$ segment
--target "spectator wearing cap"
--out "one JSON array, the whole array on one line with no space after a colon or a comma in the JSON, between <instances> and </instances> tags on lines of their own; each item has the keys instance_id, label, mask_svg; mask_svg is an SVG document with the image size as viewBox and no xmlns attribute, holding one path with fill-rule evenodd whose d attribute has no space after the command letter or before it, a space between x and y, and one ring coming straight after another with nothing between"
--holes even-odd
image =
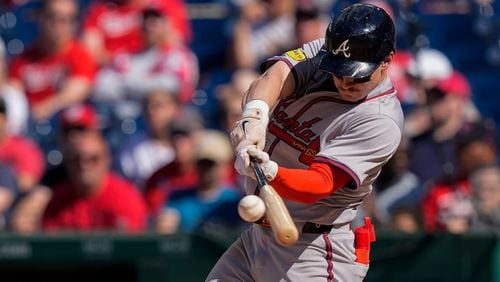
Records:
<instances>
[{"instance_id":1,"label":"spectator wearing cap","mask_svg":"<svg viewBox=\"0 0 500 282\"><path fill-rule=\"evenodd\" d=\"M101 135L99 121L96 111L92 105L87 103L85 104L79 104L71 106L61 112L59 116L59 134L57 138L58 147L59 151L64 151L64 147L72 141L76 141L84 135L91 134ZM51 187L55 186L58 183L66 179L66 171L63 164L65 160L64 161L64 155L61 163L50 167L46 170L41 182L44 186Z\"/></svg>"},{"instance_id":2,"label":"spectator wearing cap","mask_svg":"<svg viewBox=\"0 0 500 282\"><path fill-rule=\"evenodd\" d=\"M43 229L50 231L99 231L138 232L143 231L146 225L146 209L142 197L135 186L119 176L110 169L111 157L106 141L102 136L95 134L86 134L77 139L71 139L64 149L65 160L64 165L67 175L66 180L52 187L53 194L48 204L43 217Z\"/></svg>"},{"instance_id":3,"label":"spectator wearing cap","mask_svg":"<svg viewBox=\"0 0 500 282\"><path fill-rule=\"evenodd\" d=\"M493 124L489 121L470 123L464 124L455 139L455 151L457 163L457 169L454 174L448 176L437 180L428 185L426 193L422 203L422 208L425 230L429 232L438 231L446 231L456 233L461 233L467 231L474 216L474 209L472 201L472 192L470 180L470 176L477 170L486 166L491 166L496 164L496 148L494 138L495 134Z\"/></svg>"},{"instance_id":4,"label":"spectator wearing cap","mask_svg":"<svg viewBox=\"0 0 500 282\"><path fill-rule=\"evenodd\" d=\"M471 90L467 79L457 71L453 70L451 64L444 54L436 50L421 50L416 56L416 61L411 64L408 70L420 94L421 104L417 106L407 115L405 121L404 134L410 138L410 168L424 184L430 180L436 180L456 173L455 144L455 138L458 132L465 123L479 119L479 115L474 113L473 106L470 98Z\"/></svg>"},{"instance_id":5,"label":"spectator wearing cap","mask_svg":"<svg viewBox=\"0 0 500 282\"><path fill-rule=\"evenodd\" d=\"M144 195L150 217L154 219L157 215L163 205L168 202L171 193L175 191L194 187L198 182L198 177L196 173L196 162L194 154L194 148L202 127L201 119L197 112L184 109L176 115L167 128L165 133L171 141L175 154L173 161L163 166L154 172L145 184Z\"/></svg>"},{"instance_id":6,"label":"spectator wearing cap","mask_svg":"<svg viewBox=\"0 0 500 282\"><path fill-rule=\"evenodd\" d=\"M152 6L157 7L170 18L173 26L171 32L177 40L184 43L188 43L191 38L191 31L184 2L181 0L173 0L168 1L168 7L165 1L157 0L113 0L97 1L92 1L84 16L82 40L87 49L91 52L93 57L99 65L103 66L111 62L122 53L129 53L138 51L144 47L143 37L141 35L141 12L145 7Z\"/></svg>"},{"instance_id":7,"label":"spectator wearing cap","mask_svg":"<svg viewBox=\"0 0 500 282\"><path fill-rule=\"evenodd\" d=\"M14 231L19 233L28 234L35 232L40 231L42 227L42 217L45 209L52 195L52 188L68 180L68 175L65 166L68 157L63 155L62 163L49 167L45 172L40 182L41 186L19 200L11 214L10 221L10 228ZM100 135L98 119L93 107L89 104L79 104L68 107L59 114L59 133L57 140L59 150L64 151L67 145L75 142L87 135Z\"/></svg>"},{"instance_id":8,"label":"spectator wearing cap","mask_svg":"<svg viewBox=\"0 0 500 282\"><path fill-rule=\"evenodd\" d=\"M60 128L62 135L61 137L65 139L78 138L76 135L89 131L97 132L100 128L97 114L94 108L91 104L86 103L84 104L79 104L68 108L61 112L60 119Z\"/></svg>"},{"instance_id":9,"label":"spectator wearing cap","mask_svg":"<svg viewBox=\"0 0 500 282\"><path fill-rule=\"evenodd\" d=\"M126 139L118 155L119 163L120 168L125 177L134 182L138 187L142 188L146 180L159 168L166 164L170 163L174 158L174 150L170 138L165 135L165 131L171 121L179 110L179 106L176 95L167 91L154 91L144 98L143 108L146 124L146 129L138 132Z\"/></svg>"},{"instance_id":10,"label":"spectator wearing cap","mask_svg":"<svg viewBox=\"0 0 500 282\"><path fill-rule=\"evenodd\" d=\"M196 172L198 177L198 183L196 186L180 191L173 192L159 217L161 223L161 218L167 215L170 220L173 217L169 214L175 213L179 216L178 227L178 231L185 232L193 232L203 225L208 216L211 216L215 210L228 203L237 203L241 196L238 189L235 188L234 183L224 183L229 166L231 166L233 158L233 151L228 137L223 132L212 130L204 130L201 134L195 147ZM229 218L231 213L236 214L236 204L233 208L224 212Z\"/></svg>"},{"instance_id":11,"label":"spectator wearing cap","mask_svg":"<svg viewBox=\"0 0 500 282\"><path fill-rule=\"evenodd\" d=\"M39 182L42 176L45 166L43 155L39 147L32 140L25 137L10 134L7 127L7 112L9 111L4 100L0 97L0 163L11 167L14 172L18 188L23 192L27 192L33 189Z\"/></svg>"},{"instance_id":12,"label":"spectator wearing cap","mask_svg":"<svg viewBox=\"0 0 500 282\"><path fill-rule=\"evenodd\" d=\"M89 96L95 70L95 66L90 55L78 42L74 36L77 21L78 5L75 0L49 0L41 2L41 6L38 16L38 22L40 29L40 35L33 45L11 62L9 75L11 84L25 93L28 100L32 116L35 121L48 120L61 110L73 104L83 102Z\"/></svg>"},{"instance_id":13,"label":"spectator wearing cap","mask_svg":"<svg viewBox=\"0 0 500 282\"><path fill-rule=\"evenodd\" d=\"M406 76L409 80L411 90L407 92L406 102L412 104L411 112L409 111L405 121L405 134L411 137L417 135L426 130L431 126L431 117L428 110L429 106L433 101L428 100L433 98L428 96L428 92L439 88L440 92L455 94L448 100L454 100L454 104L460 104L462 115L453 114L468 121L473 121L478 119L479 115L470 98L471 94L471 89L466 77L457 70L454 69L450 61L446 55L437 49L425 48L420 50L416 53L415 58L410 58L406 63Z\"/></svg>"}]
</instances>

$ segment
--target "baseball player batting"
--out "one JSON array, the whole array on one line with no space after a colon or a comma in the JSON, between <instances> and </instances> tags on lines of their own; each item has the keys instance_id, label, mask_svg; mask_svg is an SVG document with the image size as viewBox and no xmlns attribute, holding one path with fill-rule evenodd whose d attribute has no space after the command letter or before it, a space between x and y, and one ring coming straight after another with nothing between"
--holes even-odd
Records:
<instances>
[{"instance_id":1,"label":"baseball player batting","mask_svg":"<svg viewBox=\"0 0 500 282\"><path fill-rule=\"evenodd\" d=\"M350 224L355 217L357 208L371 191L373 183L383 166L394 153L400 142L403 114L393 86L386 73L395 53L395 35L393 21L381 8L367 4L355 4L344 9L330 22L324 38L306 44L301 48L271 58L262 65L263 74L251 85L244 98L242 117L231 134L237 151L235 166L239 173L251 179L255 179L250 159L257 159L267 179L283 199L300 233L297 242L289 247L277 243L265 217L258 221L241 234L240 238L221 257L207 277L207 281L362 281L369 268L368 249L374 235L370 227L354 234ZM254 182L246 186L247 194L258 194L258 187Z\"/></svg>"}]
</instances>

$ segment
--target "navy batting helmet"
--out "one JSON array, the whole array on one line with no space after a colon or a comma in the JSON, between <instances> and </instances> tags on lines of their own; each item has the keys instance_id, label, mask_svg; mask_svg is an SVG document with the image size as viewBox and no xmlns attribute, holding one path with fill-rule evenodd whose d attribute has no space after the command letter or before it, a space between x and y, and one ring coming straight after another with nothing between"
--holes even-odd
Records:
<instances>
[{"instance_id":1,"label":"navy batting helmet","mask_svg":"<svg viewBox=\"0 0 500 282\"><path fill-rule=\"evenodd\" d=\"M368 4L355 4L346 8L331 21L326 31L325 40L325 45L326 49L319 53L321 57L319 68L324 71L331 73L337 76L348 77L361 78L370 76L378 66L382 63L384 59L391 51L395 51L395 34L393 21L384 10L376 6Z\"/></svg>"}]
</instances>

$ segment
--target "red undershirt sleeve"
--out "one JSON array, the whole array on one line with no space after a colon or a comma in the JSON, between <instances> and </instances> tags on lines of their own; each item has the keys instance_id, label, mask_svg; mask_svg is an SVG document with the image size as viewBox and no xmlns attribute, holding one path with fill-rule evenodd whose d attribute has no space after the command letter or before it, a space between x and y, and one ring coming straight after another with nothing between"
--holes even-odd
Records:
<instances>
[{"instance_id":1,"label":"red undershirt sleeve","mask_svg":"<svg viewBox=\"0 0 500 282\"><path fill-rule=\"evenodd\" d=\"M282 197L288 200L309 204L313 203L327 196L341 188L353 180L348 174L341 169L321 162L313 162L309 168L305 169L291 169L279 166L277 175L274 180L270 183L279 194Z\"/></svg>"}]
</instances>

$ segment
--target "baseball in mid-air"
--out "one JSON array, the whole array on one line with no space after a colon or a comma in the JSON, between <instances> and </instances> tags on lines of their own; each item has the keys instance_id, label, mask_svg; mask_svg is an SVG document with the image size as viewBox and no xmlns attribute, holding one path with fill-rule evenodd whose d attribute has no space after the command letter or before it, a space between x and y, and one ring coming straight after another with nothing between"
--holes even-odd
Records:
<instances>
[{"instance_id":1,"label":"baseball in mid-air","mask_svg":"<svg viewBox=\"0 0 500 282\"><path fill-rule=\"evenodd\" d=\"M238 213L242 219L248 222L254 222L260 219L264 215L265 211L265 205L262 199L255 195L247 195L240 200L238 206Z\"/></svg>"}]
</instances>

